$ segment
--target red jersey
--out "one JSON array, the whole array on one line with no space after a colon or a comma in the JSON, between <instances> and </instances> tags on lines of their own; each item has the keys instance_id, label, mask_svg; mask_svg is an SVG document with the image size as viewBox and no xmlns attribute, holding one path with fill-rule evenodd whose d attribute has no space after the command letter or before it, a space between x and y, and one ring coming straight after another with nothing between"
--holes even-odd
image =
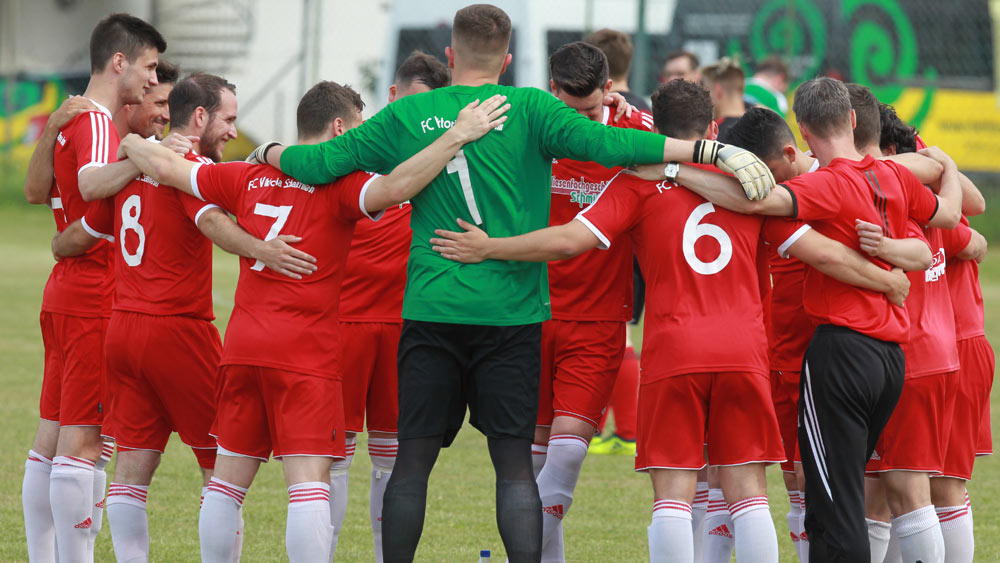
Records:
<instances>
[{"instance_id":1,"label":"red jersey","mask_svg":"<svg viewBox=\"0 0 1000 563\"><path fill-rule=\"evenodd\" d=\"M362 206L365 190L376 175L363 172L352 173L327 186L316 187L299 182L270 166L234 162L218 164L198 164L192 172L193 186L199 198L219 205L235 215L240 226L253 236L269 241L281 234L293 234L304 239L295 246L316 258L318 270L299 281L264 268L263 263L240 257L240 273L233 312L227 328L220 365L247 365L268 367L334 378L340 378L339 360L340 352L338 306L344 268L356 221L367 216Z\"/></svg>"},{"instance_id":2,"label":"red jersey","mask_svg":"<svg viewBox=\"0 0 1000 563\"><path fill-rule=\"evenodd\" d=\"M647 382L678 375L703 372L746 371L767 374L766 341L756 258L763 217L735 213L716 207L692 192L670 181L650 182L620 173L597 200L577 217L595 234L605 249L626 235L632 240L647 286L644 343L641 365L643 381Z\"/></svg>"},{"instance_id":3,"label":"red jersey","mask_svg":"<svg viewBox=\"0 0 1000 563\"><path fill-rule=\"evenodd\" d=\"M548 267L550 300L553 319L583 321L627 321L632 318L633 278L631 241L626 237L606 251L591 250L571 259L549 262ZM561 225L570 221L584 208L593 203L621 168L607 168L597 163L558 159L553 162L551 196L550 225ZM613 127L652 130L652 116L643 112L633 112L631 118L622 118L616 123L609 118L616 109L605 105L602 124Z\"/></svg>"},{"instance_id":4,"label":"red jersey","mask_svg":"<svg viewBox=\"0 0 1000 563\"><path fill-rule=\"evenodd\" d=\"M74 118L60 130L54 150L54 170L55 182L50 202L59 233L78 219L84 219L89 209L100 206L100 202L84 202L79 190L78 176L84 169L103 166L115 160L119 139L110 111L98 105L99 110L84 112ZM83 226L92 235L101 239L83 255L61 259L56 263L45 287L42 304L43 311L83 317L106 317L110 315L113 278L111 267L114 237L110 233L95 229L84 220Z\"/></svg>"},{"instance_id":5,"label":"red jersey","mask_svg":"<svg viewBox=\"0 0 1000 563\"><path fill-rule=\"evenodd\" d=\"M960 224L953 230L940 230L942 245L946 261L946 272L955 318L956 341L984 335L984 308L982 292L980 287L978 263L974 260L962 260L955 257L966 248L971 240L972 234L967 218L963 215Z\"/></svg>"},{"instance_id":6,"label":"red jersey","mask_svg":"<svg viewBox=\"0 0 1000 563\"><path fill-rule=\"evenodd\" d=\"M936 196L906 169L890 161L882 161L866 156L861 162L838 158L814 172L794 178L782 184L791 193L794 204L794 217L807 221L820 233L861 253L854 219L860 219L879 225L888 236L900 238L905 234L911 217L924 225L936 214L938 202ZM810 268L806 272L803 299L805 311L817 323L828 323L843 326L880 340L902 343L908 339L909 321L906 310L892 305L884 294L848 285ZM888 270L891 266L877 259L869 260Z\"/></svg>"},{"instance_id":7,"label":"red jersey","mask_svg":"<svg viewBox=\"0 0 1000 563\"><path fill-rule=\"evenodd\" d=\"M215 319L212 304L212 242L197 228L197 220L204 211L214 206L168 186L162 186L147 175L141 174L114 197L114 231L118 236L118 250L115 254L115 287L113 309L155 315L177 315L209 320ZM187 160L207 164L213 163L210 159L190 152L186 156Z\"/></svg>"},{"instance_id":8,"label":"red jersey","mask_svg":"<svg viewBox=\"0 0 1000 563\"><path fill-rule=\"evenodd\" d=\"M920 238L928 243L932 251L933 258L931 266L923 271L906 272L911 284L905 306L910 318L910 339L902 345L906 366L905 377L910 378L943 373L958 370L959 364L955 332L955 321L946 271L946 257L941 229L921 227L911 223L910 236Z\"/></svg>"},{"instance_id":9,"label":"red jersey","mask_svg":"<svg viewBox=\"0 0 1000 563\"><path fill-rule=\"evenodd\" d=\"M411 211L409 202L388 208L378 222L364 221L358 223L352 239L340 295L340 320L355 322L402 322L401 313L406 280L406 269L412 235L409 224Z\"/></svg>"}]
</instances>

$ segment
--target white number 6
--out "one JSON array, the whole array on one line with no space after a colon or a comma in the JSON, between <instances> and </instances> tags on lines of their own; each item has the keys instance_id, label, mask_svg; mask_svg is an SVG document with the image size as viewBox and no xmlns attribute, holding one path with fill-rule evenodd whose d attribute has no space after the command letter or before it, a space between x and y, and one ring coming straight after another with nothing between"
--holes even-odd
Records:
<instances>
[{"instance_id":1,"label":"white number 6","mask_svg":"<svg viewBox=\"0 0 1000 563\"><path fill-rule=\"evenodd\" d=\"M716 210L711 202L705 202L694 209L684 225L682 246L684 256L690 267L699 274L710 275L718 273L724 269L731 260L733 251L732 242L727 233L719 225L707 224L700 224L701 220L707 215L712 213ZM701 261L696 255L694 247L697 240L705 235L716 240L720 246L720 254L716 259L710 262Z\"/></svg>"}]
</instances>

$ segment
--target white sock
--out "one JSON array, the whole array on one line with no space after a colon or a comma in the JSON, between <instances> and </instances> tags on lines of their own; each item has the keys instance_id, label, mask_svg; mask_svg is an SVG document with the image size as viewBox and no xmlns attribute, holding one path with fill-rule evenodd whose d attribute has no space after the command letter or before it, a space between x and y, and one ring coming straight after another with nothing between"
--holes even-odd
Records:
<instances>
[{"instance_id":1,"label":"white sock","mask_svg":"<svg viewBox=\"0 0 1000 563\"><path fill-rule=\"evenodd\" d=\"M799 491L799 501L801 509L800 514L800 521L798 527L800 531L798 544L796 545L800 563L807 563L809 560L809 542L808 535L805 528L806 510L806 504L805 491Z\"/></svg>"},{"instance_id":2,"label":"white sock","mask_svg":"<svg viewBox=\"0 0 1000 563\"><path fill-rule=\"evenodd\" d=\"M330 522L330 484L319 482L308 482L288 486L289 500L286 527L286 548L290 563L311 562L328 563L332 557L333 528Z\"/></svg>"},{"instance_id":3,"label":"white sock","mask_svg":"<svg viewBox=\"0 0 1000 563\"><path fill-rule=\"evenodd\" d=\"M93 553L87 551L92 523L94 463L85 459L67 456L57 456L53 461L53 466L50 476L49 496L57 542L58 560L62 563L73 563L77 561L93 561Z\"/></svg>"},{"instance_id":4,"label":"white sock","mask_svg":"<svg viewBox=\"0 0 1000 563\"><path fill-rule=\"evenodd\" d=\"M368 444L369 454L372 465L370 491L370 521L373 534L374 550L376 563L383 563L382 548L382 509L385 490L395 463L398 447L398 440L394 438L370 438Z\"/></svg>"},{"instance_id":5,"label":"white sock","mask_svg":"<svg viewBox=\"0 0 1000 563\"><path fill-rule=\"evenodd\" d=\"M688 563L693 560L692 507L684 502L663 499L655 501L650 525L647 530L648 534L649 555L651 563Z\"/></svg>"},{"instance_id":6,"label":"white sock","mask_svg":"<svg viewBox=\"0 0 1000 563\"><path fill-rule=\"evenodd\" d=\"M532 464L534 475L536 480L544 465L546 460L548 447L547 445L535 444L533 443L531 447L532 455Z\"/></svg>"},{"instance_id":7,"label":"white sock","mask_svg":"<svg viewBox=\"0 0 1000 563\"><path fill-rule=\"evenodd\" d=\"M889 546L891 527L891 523L866 518L870 548L870 561L881 563L884 559Z\"/></svg>"},{"instance_id":8,"label":"white sock","mask_svg":"<svg viewBox=\"0 0 1000 563\"><path fill-rule=\"evenodd\" d=\"M902 556L900 550L899 538L896 526L892 526L890 533L890 538L886 554L883 560L883 563L902 563Z\"/></svg>"},{"instance_id":9,"label":"white sock","mask_svg":"<svg viewBox=\"0 0 1000 563\"><path fill-rule=\"evenodd\" d=\"M345 518L348 499L349 471L356 450L356 436L345 439L345 458L341 460L334 460L330 468L330 494L331 524L334 528L331 552L335 554L340 534Z\"/></svg>"},{"instance_id":10,"label":"white sock","mask_svg":"<svg viewBox=\"0 0 1000 563\"><path fill-rule=\"evenodd\" d=\"M112 482L108 491L107 512L116 560L120 563L148 562L149 554L149 533L146 506L147 495L149 487L145 486L121 484Z\"/></svg>"},{"instance_id":11,"label":"white sock","mask_svg":"<svg viewBox=\"0 0 1000 563\"><path fill-rule=\"evenodd\" d=\"M234 539L240 527L241 509L247 490L216 478L212 477L206 489L199 516L199 527L200 549L203 563L233 563L235 544Z\"/></svg>"},{"instance_id":12,"label":"white sock","mask_svg":"<svg viewBox=\"0 0 1000 563\"><path fill-rule=\"evenodd\" d=\"M733 524L721 489L714 488L709 490L709 498L704 523L704 534L702 538L702 559L704 563L729 563L732 557L734 547Z\"/></svg>"},{"instance_id":13,"label":"white sock","mask_svg":"<svg viewBox=\"0 0 1000 563\"><path fill-rule=\"evenodd\" d=\"M790 537L797 555L799 552L799 543L801 540L802 509L800 499L800 494L798 490L791 490L789 493L790 509L786 516L786 521L788 525L790 533Z\"/></svg>"},{"instance_id":14,"label":"white sock","mask_svg":"<svg viewBox=\"0 0 1000 563\"><path fill-rule=\"evenodd\" d=\"M589 445L587 439L572 435L565 434L550 436L545 464L537 479L539 493L543 509L542 558L548 560L555 558L564 559L564 554L551 552L557 547L551 541L558 531L559 525L571 507L574 491Z\"/></svg>"},{"instance_id":15,"label":"white sock","mask_svg":"<svg viewBox=\"0 0 1000 563\"><path fill-rule=\"evenodd\" d=\"M974 560L975 545L971 515L967 505L947 507L937 507L936 511L940 524L945 547L945 563L970 563Z\"/></svg>"},{"instance_id":16,"label":"white sock","mask_svg":"<svg viewBox=\"0 0 1000 563\"><path fill-rule=\"evenodd\" d=\"M239 508L239 522L234 541L234 549L232 563L239 563L241 558L244 536L245 523L242 516L242 504ZM205 497L208 491L208 487L202 487L199 508L203 505Z\"/></svg>"},{"instance_id":17,"label":"white sock","mask_svg":"<svg viewBox=\"0 0 1000 563\"><path fill-rule=\"evenodd\" d=\"M973 513L971 505L971 501L967 490L966 489L965 498L965 502L968 509L968 515L970 519L970 520L974 522L973 517Z\"/></svg>"},{"instance_id":18,"label":"white sock","mask_svg":"<svg viewBox=\"0 0 1000 563\"><path fill-rule=\"evenodd\" d=\"M933 506L929 505L893 519L892 524L897 529L901 554L904 561L921 561L925 563L944 562L944 542L939 522Z\"/></svg>"},{"instance_id":19,"label":"white sock","mask_svg":"<svg viewBox=\"0 0 1000 563\"><path fill-rule=\"evenodd\" d=\"M770 515L768 503L766 495L747 498L729 505L729 510L733 523L733 534L735 538L735 549L737 560L741 563L778 563L778 551L777 538L773 520Z\"/></svg>"},{"instance_id":20,"label":"white sock","mask_svg":"<svg viewBox=\"0 0 1000 563\"><path fill-rule=\"evenodd\" d=\"M693 551L694 555L694 563L700 563L702 560L702 548L705 523L705 517L708 505L708 498L709 488L708 483L698 481L696 487L696 492L692 506Z\"/></svg>"},{"instance_id":21,"label":"white sock","mask_svg":"<svg viewBox=\"0 0 1000 563\"><path fill-rule=\"evenodd\" d=\"M49 500L50 476L52 469L52 460L32 450L28 454L22 486L22 502L29 560L34 561L55 561L55 533L51 508Z\"/></svg>"},{"instance_id":22,"label":"white sock","mask_svg":"<svg viewBox=\"0 0 1000 563\"><path fill-rule=\"evenodd\" d=\"M88 549L92 553L98 536L103 526L103 521L106 498L107 476L105 468L114 452L114 444L105 440L102 444L102 453L95 465L93 496L94 502L92 512L92 517L91 536Z\"/></svg>"}]
</instances>

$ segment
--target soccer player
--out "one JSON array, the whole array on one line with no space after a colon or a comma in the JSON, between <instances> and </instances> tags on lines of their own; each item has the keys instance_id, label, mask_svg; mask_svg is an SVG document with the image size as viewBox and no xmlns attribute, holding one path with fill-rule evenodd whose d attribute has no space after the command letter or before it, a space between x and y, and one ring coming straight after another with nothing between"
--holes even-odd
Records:
<instances>
[{"instance_id":1,"label":"soccer player","mask_svg":"<svg viewBox=\"0 0 1000 563\"><path fill-rule=\"evenodd\" d=\"M203 562L231 562L241 503L259 466L272 453L283 461L289 497L286 545L291 561L330 561L332 540L329 500L329 470L331 459L344 457L344 427L339 364L340 348L337 312L343 270L355 222L413 197L463 146L503 123L503 97L495 96L478 106L470 103L457 118L448 115L454 126L432 145L384 177L365 173L353 174L326 188L303 184L270 167L245 163L210 164L183 160L158 146L131 135L122 142L122 152L156 180L232 210L252 235L273 236L285 230L302 234L301 248L316 256L318 270L300 282L269 274L248 259L242 260L234 313L227 329L221 364L221 389L214 429L219 446L215 469L204 500L199 524ZM301 142L329 140L334 128L359 126L363 104L353 89L323 81L307 92L299 106L307 109L309 129L302 131Z\"/></svg>"},{"instance_id":2,"label":"soccer player","mask_svg":"<svg viewBox=\"0 0 1000 563\"><path fill-rule=\"evenodd\" d=\"M720 135L724 133L745 113L746 107L743 98L745 74L737 60L728 57L723 58L701 69L702 83L710 92L714 109L714 115Z\"/></svg>"},{"instance_id":3,"label":"soccer player","mask_svg":"<svg viewBox=\"0 0 1000 563\"><path fill-rule=\"evenodd\" d=\"M594 46L601 50L608 59L609 77L612 82L609 92L620 92L627 102L645 112L649 113L650 109L644 98L631 92L628 83L628 79L633 53L633 47L628 35L622 32L606 28L602 28L589 34L583 38L583 42Z\"/></svg>"},{"instance_id":4,"label":"soccer player","mask_svg":"<svg viewBox=\"0 0 1000 563\"><path fill-rule=\"evenodd\" d=\"M45 289L40 320L46 353L39 428L26 464L22 495L30 559L40 561L59 559L62 563L92 560L95 533L103 513L104 470L96 467L102 453L101 425L105 406L103 340L111 303L110 244L103 240L86 254L57 261ZM95 26L90 41L91 78L84 95L98 108L75 115L57 134L52 163L56 182L49 198L59 232L83 217L88 207L82 196L95 183L127 182L127 174L116 178L115 173L132 172L126 167L108 165L114 158L118 137L110 118L125 103L140 103L144 92L156 84L157 57L167 46L153 26L128 14L111 14Z\"/></svg>"},{"instance_id":5,"label":"soccer player","mask_svg":"<svg viewBox=\"0 0 1000 563\"><path fill-rule=\"evenodd\" d=\"M115 116L116 121L124 120L127 125L127 131L163 140L165 129L170 120L168 97L179 77L179 68L161 59L157 67L157 76L158 84L144 94L142 104L126 104L122 107L121 114Z\"/></svg>"},{"instance_id":6,"label":"soccer player","mask_svg":"<svg viewBox=\"0 0 1000 563\"><path fill-rule=\"evenodd\" d=\"M446 257L463 261L563 259L594 247L609 248L630 237L651 285L646 324L647 352L643 354L639 409L639 443L635 469L649 472L655 493L653 521L649 529L650 557L652 561L691 561L693 554L691 511L697 470L705 465L703 443L708 445L708 462L719 466L725 497L734 516L737 560L743 561L777 561L777 545L765 495L764 463L783 460L779 434L768 392L760 291L757 280L756 256L763 220L719 209L672 181L650 182L620 173L594 203L566 224L511 238L488 238L482 231L462 221L466 234L439 230L434 247ZM769 221L766 232L782 251L813 261L828 271L835 270L857 282L886 291L909 285L903 276L880 269L858 255L810 230L808 226L786 221ZM680 80L661 85L653 97L655 128L679 138L701 138L714 130L708 92L698 86ZM718 295L730 296L720 305ZM730 345L738 338L742 346Z\"/></svg>"},{"instance_id":7,"label":"soccer player","mask_svg":"<svg viewBox=\"0 0 1000 563\"><path fill-rule=\"evenodd\" d=\"M383 536L383 555L388 562L412 560L423 524L427 481L440 449L451 444L469 407L472 425L485 433L497 477L497 522L511 562L538 560L541 544L541 506L532 471L531 450L538 400L541 322L549 317L545 265L502 263L456 266L431 251L429 241L435 228L463 217L499 236L543 228L548 220L552 159L566 157L614 165L673 160L716 162L750 184L749 190L770 189L769 171L746 151L712 142L678 141L646 132L607 127L583 117L549 94L536 89L503 87L496 82L509 63L510 18L497 7L480 3L457 11L447 52L453 86L398 100L355 129L324 144L286 148L269 144L259 147L260 156L303 182L323 183L354 169L388 171L450 128L452 115L467 102L503 92L513 108L503 129L462 150L429 187L413 200L411 245L399 353L400 442L396 464L384 500L383 525L395 533Z\"/></svg>"},{"instance_id":8,"label":"soccer player","mask_svg":"<svg viewBox=\"0 0 1000 563\"><path fill-rule=\"evenodd\" d=\"M664 63L659 79L661 84L680 78L693 83L701 83L702 77L700 70L700 61L696 55L686 50L677 50L668 54Z\"/></svg>"},{"instance_id":9,"label":"soccer player","mask_svg":"<svg viewBox=\"0 0 1000 563\"><path fill-rule=\"evenodd\" d=\"M542 324L542 365L537 423L532 453L543 510L543 561L565 560L561 539L561 524L572 503L573 493L591 439L608 404L625 348L625 322L632 318L632 249L630 244L621 244L611 252L589 252L573 259L550 264L548 268L552 319ZM612 109L602 103L613 82L609 79L607 58L599 48L583 42L564 44L550 58L551 88L556 97L589 119L613 127L652 130L652 115L638 112L617 122L611 121ZM607 168L597 163L560 159L553 163L550 224L563 224L594 200L620 168Z\"/></svg>"},{"instance_id":10,"label":"soccer player","mask_svg":"<svg viewBox=\"0 0 1000 563\"><path fill-rule=\"evenodd\" d=\"M898 343L906 341L910 323L905 311L886 302L883 297L847 286L812 269L807 271L803 296L806 312L819 325L804 358L800 391L799 444L806 478L807 504L806 527L810 543L810 561L826 561L840 557L852 560L870 558L867 529L864 520L864 491L863 468L901 392L903 377L903 355ZM679 178L714 203L735 211L796 217L805 220L822 233L858 250L859 246L856 219L879 225L893 238L903 238L910 219L947 229L956 226L961 212L961 189L953 162L948 159L934 170L941 177L939 196L926 189L914 175L898 164L861 156L854 145L854 117L847 88L837 80L819 77L800 86L795 97L795 112L803 135L822 167L818 171L788 181L760 201L750 201L738 193L733 182L704 177L705 172L682 166Z\"/></svg>"},{"instance_id":11,"label":"soccer player","mask_svg":"<svg viewBox=\"0 0 1000 563\"><path fill-rule=\"evenodd\" d=\"M343 387L346 430L345 459L333 461L330 469L332 524L334 528L333 549L335 553L347 506L348 476L356 445L356 435L364 429L367 415L368 449L372 466L370 484L370 517L376 561L382 562L382 498L396 459L398 403L397 396L396 357L402 323L401 313L411 235L409 201L387 208L378 222L360 221L355 228L341 289L339 317L341 322ZM401 65L389 90L390 103L401 98L447 86L450 79L447 67L433 56L415 50ZM312 112L300 107L299 131L308 131L317 126L308 124Z\"/></svg>"},{"instance_id":12,"label":"soccer player","mask_svg":"<svg viewBox=\"0 0 1000 563\"><path fill-rule=\"evenodd\" d=\"M757 66L754 75L747 81L743 95L746 103L752 106L762 106L777 112L784 118L788 112L788 103L785 94L789 85L789 69L779 55L770 55L762 60Z\"/></svg>"}]
</instances>

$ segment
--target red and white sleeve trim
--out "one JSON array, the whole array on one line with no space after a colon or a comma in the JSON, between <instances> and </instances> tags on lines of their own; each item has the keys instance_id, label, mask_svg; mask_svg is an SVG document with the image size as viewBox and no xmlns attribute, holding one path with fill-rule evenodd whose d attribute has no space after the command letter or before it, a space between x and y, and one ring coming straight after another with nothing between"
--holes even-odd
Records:
<instances>
[{"instance_id":1,"label":"red and white sleeve trim","mask_svg":"<svg viewBox=\"0 0 1000 563\"><path fill-rule=\"evenodd\" d=\"M190 175L190 186L192 190L194 196L203 201L205 200L200 191L198 186L197 177L198 171L203 164L199 162L194 165L191 170Z\"/></svg>"},{"instance_id":2,"label":"red and white sleeve trim","mask_svg":"<svg viewBox=\"0 0 1000 563\"><path fill-rule=\"evenodd\" d=\"M91 131L91 158L89 162L81 167L78 171L78 175L88 168L105 166L109 161L110 135L112 126L109 118L105 113L89 112Z\"/></svg>"},{"instance_id":3,"label":"red and white sleeve trim","mask_svg":"<svg viewBox=\"0 0 1000 563\"><path fill-rule=\"evenodd\" d=\"M600 242L599 248L605 250L610 248L611 243L609 239L594 225L581 213L576 216L575 219L581 222L597 237Z\"/></svg>"},{"instance_id":4,"label":"red and white sleeve trim","mask_svg":"<svg viewBox=\"0 0 1000 563\"><path fill-rule=\"evenodd\" d=\"M788 258L788 249L793 245L807 232L813 227L807 224L803 224L777 248L778 255L784 258Z\"/></svg>"},{"instance_id":5,"label":"red and white sleeve trim","mask_svg":"<svg viewBox=\"0 0 1000 563\"><path fill-rule=\"evenodd\" d=\"M89 226L86 220L86 216L81 219L81 225L86 232L92 237L106 240L110 242L115 242L115 238L111 235L102 233L96 230Z\"/></svg>"},{"instance_id":6,"label":"red and white sleeve trim","mask_svg":"<svg viewBox=\"0 0 1000 563\"><path fill-rule=\"evenodd\" d=\"M373 174L365 183L360 191L359 200L359 207L363 214L373 221L377 221L381 219L384 214L384 210L381 210L376 213L374 217L367 211L365 203L365 197L368 189L375 180L382 176L379 174Z\"/></svg>"},{"instance_id":7,"label":"red and white sleeve trim","mask_svg":"<svg viewBox=\"0 0 1000 563\"><path fill-rule=\"evenodd\" d=\"M213 204L208 204L204 206L196 213L194 222L196 226L200 220L200 219L205 212L213 208L221 208L217 205Z\"/></svg>"}]
</instances>

